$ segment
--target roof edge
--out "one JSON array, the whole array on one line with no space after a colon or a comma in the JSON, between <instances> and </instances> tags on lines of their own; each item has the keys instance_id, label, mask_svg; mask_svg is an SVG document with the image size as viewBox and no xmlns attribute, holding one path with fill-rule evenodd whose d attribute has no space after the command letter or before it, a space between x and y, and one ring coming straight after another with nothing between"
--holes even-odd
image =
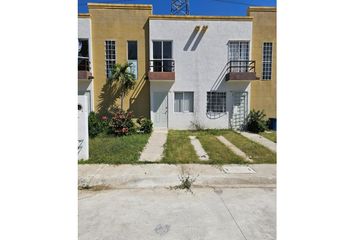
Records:
<instances>
[{"instance_id":1,"label":"roof edge","mask_svg":"<svg viewBox=\"0 0 354 240\"><path fill-rule=\"evenodd\" d=\"M141 10L152 10L152 5L150 4L116 4L98 3L88 3L88 9L122 9Z\"/></svg>"},{"instance_id":2,"label":"roof edge","mask_svg":"<svg viewBox=\"0 0 354 240\"><path fill-rule=\"evenodd\" d=\"M80 18L89 18L90 16L90 14L88 13L79 13L78 16Z\"/></svg>"},{"instance_id":3,"label":"roof edge","mask_svg":"<svg viewBox=\"0 0 354 240\"><path fill-rule=\"evenodd\" d=\"M182 16L178 15L151 15L150 14L149 19L154 20L213 20L232 21L236 21L234 20L241 21L252 21L253 17L251 16L196 16L186 15Z\"/></svg>"},{"instance_id":4,"label":"roof edge","mask_svg":"<svg viewBox=\"0 0 354 240\"><path fill-rule=\"evenodd\" d=\"M276 12L276 7L265 7L267 6L262 7L258 7L254 6L255 7L249 6L247 12L249 16L250 11L251 12Z\"/></svg>"}]
</instances>

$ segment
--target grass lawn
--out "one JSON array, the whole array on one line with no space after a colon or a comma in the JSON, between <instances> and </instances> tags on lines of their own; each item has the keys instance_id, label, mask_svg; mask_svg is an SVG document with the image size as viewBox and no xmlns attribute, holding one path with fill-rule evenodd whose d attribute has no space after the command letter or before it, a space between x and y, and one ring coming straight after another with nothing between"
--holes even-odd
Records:
<instances>
[{"instance_id":1,"label":"grass lawn","mask_svg":"<svg viewBox=\"0 0 354 240\"><path fill-rule=\"evenodd\" d=\"M260 135L276 143L276 132L274 131L268 131L270 132L265 132L259 133Z\"/></svg>"},{"instance_id":2,"label":"grass lawn","mask_svg":"<svg viewBox=\"0 0 354 240\"><path fill-rule=\"evenodd\" d=\"M240 134L232 131L227 132L222 135L226 138L237 147L247 154L247 155L251 157L254 162L252 163L276 163L276 154L265 147L244 137Z\"/></svg>"},{"instance_id":3,"label":"grass lawn","mask_svg":"<svg viewBox=\"0 0 354 240\"><path fill-rule=\"evenodd\" d=\"M78 162L82 164L87 163L97 163L114 164L137 163L141 152L146 144L150 135L151 134L135 134L137 135L125 136L121 137L105 136L98 136L92 139L90 137L89 146L89 160L84 161L82 160Z\"/></svg>"},{"instance_id":4,"label":"grass lawn","mask_svg":"<svg viewBox=\"0 0 354 240\"><path fill-rule=\"evenodd\" d=\"M255 163L276 163L276 155L266 148L249 140L241 135L230 130L215 130L193 131L181 131L169 130L167 142L165 146L164 157L162 162L167 163L194 163L217 164L240 163L245 163L242 158L236 155L232 152L224 145L216 139L216 136L222 135L248 155L251 156ZM193 147L190 142L188 136L196 136L209 156L210 160L208 161L200 161L196 155Z\"/></svg>"}]
</instances>

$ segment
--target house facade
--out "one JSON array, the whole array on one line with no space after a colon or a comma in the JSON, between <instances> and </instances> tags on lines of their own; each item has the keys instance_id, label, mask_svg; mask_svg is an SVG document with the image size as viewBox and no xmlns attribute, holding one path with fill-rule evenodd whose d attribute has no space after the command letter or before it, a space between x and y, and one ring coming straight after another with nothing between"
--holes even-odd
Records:
<instances>
[{"instance_id":1,"label":"house facade","mask_svg":"<svg viewBox=\"0 0 354 240\"><path fill-rule=\"evenodd\" d=\"M249 8L248 16L219 17L215 16L192 16L152 15L152 5L116 4L88 4L89 12L87 16L90 24L91 48L93 81L91 87L93 111L104 113L114 104L119 105L119 96L107 80L114 64L128 62L133 64L132 71L137 75L136 87L124 98L123 110L132 110L136 117L144 116L152 119L155 128L185 129L200 128L242 128L250 109L265 110L267 117L276 118L276 71L275 51L276 47L275 22L275 8Z\"/></svg>"},{"instance_id":2,"label":"house facade","mask_svg":"<svg viewBox=\"0 0 354 240\"><path fill-rule=\"evenodd\" d=\"M133 66L132 70L136 76L136 87L126 95L124 99L123 109L133 111L136 116L142 116L149 117L149 87L146 78L148 53L147 52L148 47L147 43L148 35L148 19L152 12L152 5L128 4L107 4L89 3L88 6L91 23L92 48L93 66L95 74L94 85L94 93L95 111L102 114L106 114L109 109L114 105L120 106L119 95L116 90L117 86L111 85L108 79L113 66L118 63L130 62Z\"/></svg>"},{"instance_id":3,"label":"house facade","mask_svg":"<svg viewBox=\"0 0 354 240\"><path fill-rule=\"evenodd\" d=\"M150 86L150 114L155 127L165 127L173 129L186 129L195 127L210 128L223 128L236 127L242 125L244 118L250 107L249 103L251 82L256 79L255 74L247 75L251 65L252 27L252 19L248 17L206 17L184 16L151 16L149 21L150 37L150 72L149 76ZM229 73L242 73L237 76L230 75ZM173 73L168 75L169 71Z\"/></svg>"},{"instance_id":4,"label":"house facade","mask_svg":"<svg viewBox=\"0 0 354 240\"><path fill-rule=\"evenodd\" d=\"M247 14L253 18L253 23L252 42L253 40L252 49L253 57L256 62L256 69L257 77L261 80L252 82L251 105L251 109L255 109L264 110L268 118L276 118L276 77L276 8L272 7L249 7Z\"/></svg>"}]
</instances>

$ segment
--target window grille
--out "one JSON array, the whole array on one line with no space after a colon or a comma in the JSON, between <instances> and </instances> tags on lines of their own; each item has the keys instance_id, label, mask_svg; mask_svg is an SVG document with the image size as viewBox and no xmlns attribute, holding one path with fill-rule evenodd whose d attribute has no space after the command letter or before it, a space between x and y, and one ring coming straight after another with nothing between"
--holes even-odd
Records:
<instances>
[{"instance_id":1,"label":"window grille","mask_svg":"<svg viewBox=\"0 0 354 240\"><path fill-rule=\"evenodd\" d=\"M105 59L106 67L105 65L106 76L108 79L111 75L112 69L113 69L115 64L116 64L116 42L113 40L106 40L105 43Z\"/></svg>"},{"instance_id":2,"label":"window grille","mask_svg":"<svg viewBox=\"0 0 354 240\"><path fill-rule=\"evenodd\" d=\"M263 70L262 79L265 80L271 80L272 68L272 43L270 42L265 42L263 45Z\"/></svg>"},{"instance_id":3,"label":"window grille","mask_svg":"<svg viewBox=\"0 0 354 240\"><path fill-rule=\"evenodd\" d=\"M226 112L226 92L207 92L207 112L221 113Z\"/></svg>"}]
</instances>

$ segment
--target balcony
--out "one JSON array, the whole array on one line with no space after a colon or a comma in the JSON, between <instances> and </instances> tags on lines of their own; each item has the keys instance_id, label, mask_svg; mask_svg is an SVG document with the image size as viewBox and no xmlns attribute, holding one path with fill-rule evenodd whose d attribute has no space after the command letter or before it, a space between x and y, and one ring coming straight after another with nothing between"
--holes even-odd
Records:
<instances>
[{"instance_id":1,"label":"balcony","mask_svg":"<svg viewBox=\"0 0 354 240\"><path fill-rule=\"evenodd\" d=\"M239 60L233 61L234 60L227 62L226 77L226 81L240 81L244 80L248 81L253 80L259 80L256 76L255 67L255 61L243 60Z\"/></svg>"},{"instance_id":2,"label":"balcony","mask_svg":"<svg viewBox=\"0 0 354 240\"><path fill-rule=\"evenodd\" d=\"M148 77L150 81L174 81L175 79L175 61L173 60L150 60L150 70L148 74Z\"/></svg>"},{"instance_id":3,"label":"balcony","mask_svg":"<svg viewBox=\"0 0 354 240\"><path fill-rule=\"evenodd\" d=\"M78 79L81 80L89 80L93 79L92 73L90 71L90 62L88 57L80 57L79 55L78 60Z\"/></svg>"}]
</instances>

